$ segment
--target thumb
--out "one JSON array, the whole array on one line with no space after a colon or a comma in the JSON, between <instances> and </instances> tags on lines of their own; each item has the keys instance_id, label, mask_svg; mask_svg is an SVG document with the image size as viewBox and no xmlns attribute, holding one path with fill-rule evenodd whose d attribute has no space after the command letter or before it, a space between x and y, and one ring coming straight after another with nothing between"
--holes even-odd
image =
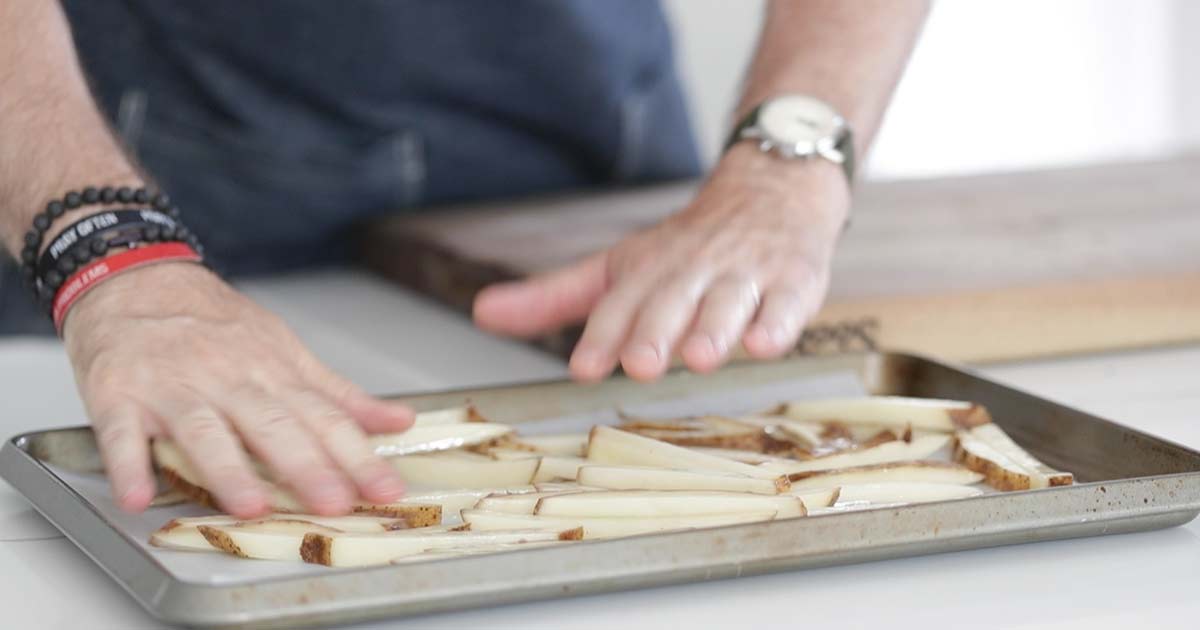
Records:
<instances>
[{"instance_id":1,"label":"thumb","mask_svg":"<svg viewBox=\"0 0 1200 630\"><path fill-rule=\"evenodd\" d=\"M585 319L605 291L607 282L606 253L599 253L574 265L524 280L497 284L485 288L475 299L473 311L475 322L482 329L501 334L526 337L554 330Z\"/></svg>"}]
</instances>

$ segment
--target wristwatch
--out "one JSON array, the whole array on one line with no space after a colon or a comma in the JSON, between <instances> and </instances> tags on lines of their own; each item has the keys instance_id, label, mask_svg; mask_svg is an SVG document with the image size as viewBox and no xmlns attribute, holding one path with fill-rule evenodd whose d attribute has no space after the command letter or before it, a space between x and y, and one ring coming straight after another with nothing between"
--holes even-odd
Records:
<instances>
[{"instance_id":1,"label":"wristwatch","mask_svg":"<svg viewBox=\"0 0 1200 630\"><path fill-rule=\"evenodd\" d=\"M772 98L755 107L736 127L725 145L725 151L742 140L755 140L763 152L774 153L785 159L805 159L820 157L841 165L849 182L853 182L855 171L854 149L851 129L833 107L823 101L809 96L794 94Z\"/></svg>"}]
</instances>

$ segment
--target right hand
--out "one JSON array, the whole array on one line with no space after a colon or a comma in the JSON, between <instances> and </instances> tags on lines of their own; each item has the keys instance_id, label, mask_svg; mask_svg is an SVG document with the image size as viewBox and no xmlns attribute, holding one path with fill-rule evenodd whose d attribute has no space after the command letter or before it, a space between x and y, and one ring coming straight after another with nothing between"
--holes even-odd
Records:
<instances>
[{"instance_id":1,"label":"right hand","mask_svg":"<svg viewBox=\"0 0 1200 630\"><path fill-rule=\"evenodd\" d=\"M64 338L83 401L92 421L116 502L123 510L142 511L156 492L147 439L168 436L181 447L224 511L244 519L270 512L269 490L255 471L245 449L256 456L316 514L346 513L357 495L374 502L394 501L405 489L395 470L370 448L364 432L400 432L412 425L413 413L405 407L375 399L322 365L279 318L263 309L198 264L164 263L117 276L96 287L77 302L64 323Z\"/></svg>"}]
</instances>

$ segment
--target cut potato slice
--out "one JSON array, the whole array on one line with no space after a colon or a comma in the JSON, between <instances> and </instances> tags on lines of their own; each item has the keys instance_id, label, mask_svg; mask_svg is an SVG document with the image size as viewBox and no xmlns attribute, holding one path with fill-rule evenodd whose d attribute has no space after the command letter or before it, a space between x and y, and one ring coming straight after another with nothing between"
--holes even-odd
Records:
<instances>
[{"instance_id":1,"label":"cut potato slice","mask_svg":"<svg viewBox=\"0 0 1200 630\"><path fill-rule=\"evenodd\" d=\"M775 462L788 463L796 461L790 458L753 451L700 447L687 447L691 450L700 453L711 455L738 462L755 465L771 462Z\"/></svg>"},{"instance_id":2,"label":"cut potato slice","mask_svg":"<svg viewBox=\"0 0 1200 630\"><path fill-rule=\"evenodd\" d=\"M892 440L871 447L800 461L783 463L773 462L762 464L762 468L789 474L857 467L901 461L921 460L930 456L947 446L950 442L952 436L941 434L936 434L915 439L911 442Z\"/></svg>"},{"instance_id":3,"label":"cut potato slice","mask_svg":"<svg viewBox=\"0 0 1200 630\"><path fill-rule=\"evenodd\" d=\"M799 499L804 503L807 512L811 514L814 509L829 507L835 505L840 495L840 488L835 487L831 488L822 488L795 490L790 491L789 494Z\"/></svg>"},{"instance_id":4,"label":"cut potato slice","mask_svg":"<svg viewBox=\"0 0 1200 630\"><path fill-rule=\"evenodd\" d=\"M171 488L156 495L151 501L148 507L166 507L189 502L190 498L187 493L175 488Z\"/></svg>"},{"instance_id":5,"label":"cut potato slice","mask_svg":"<svg viewBox=\"0 0 1200 630\"><path fill-rule=\"evenodd\" d=\"M339 533L334 530L309 523L294 521L269 521L253 525L199 525L197 529L212 547L242 558L266 560L300 560L300 543L308 532Z\"/></svg>"},{"instance_id":6,"label":"cut potato slice","mask_svg":"<svg viewBox=\"0 0 1200 630\"><path fill-rule=\"evenodd\" d=\"M841 507L849 505L865 503L874 504L921 503L974 497L982 494L982 490L971 486L936 483L894 482L864 484L850 484L842 486L835 505Z\"/></svg>"},{"instance_id":7,"label":"cut potato slice","mask_svg":"<svg viewBox=\"0 0 1200 630\"><path fill-rule=\"evenodd\" d=\"M890 396L874 396L870 397L828 399L790 402L784 405L782 413L795 420L806 421L838 421L849 425L866 424L903 428L910 423L913 428L951 432L960 428L967 428L991 422L990 416L983 406L969 402Z\"/></svg>"},{"instance_id":8,"label":"cut potato slice","mask_svg":"<svg viewBox=\"0 0 1200 630\"><path fill-rule=\"evenodd\" d=\"M561 491L549 491L510 495L492 495L482 498L474 505L472 509L519 514L533 514L539 500L546 497L570 493Z\"/></svg>"},{"instance_id":9,"label":"cut potato slice","mask_svg":"<svg viewBox=\"0 0 1200 630\"><path fill-rule=\"evenodd\" d=\"M615 517L624 518L655 518L697 515L775 512L777 518L792 518L806 515L805 506L798 498L787 495L768 495L733 492L707 491L615 490L611 491L565 494L543 497L537 503L533 514L549 516Z\"/></svg>"},{"instance_id":10,"label":"cut potato slice","mask_svg":"<svg viewBox=\"0 0 1200 630\"><path fill-rule=\"evenodd\" d=\"M587 459L597 463L648 466L688 470L704 470L728 473L773 480L779 476L778 472L697 451L605 426L596 426L592 430L589 442Z\"/></svg>"},{"instance_id":11,"label":"cut potato slice","mask_svg":"<svg viewBox=\"0 0 1200 630\"><path fill-rule=\"evenodd\" d=\"M573 456L556 456L546 455L541 457L537 470L534 477L534 482L544 482L562 480L576 480L579 468L588 462L584 458Z\"/></svg>"},{"instance_id":12,"label":"cut potato slice","mask_svg":"<svg viewBox=\"0 0 1200 630\"><path fill-rule=\"evenodd\" d=\"M706 416L658 420L633 417L621 413L622 423L617 428L621 430L681 446L699 446L719 448L727 448L758 451L763 449L765 438L762 428L748 425L729 418L717 416Z\"/></svg>"},{"instance_id":13,"label":"cut potato slice","mask_svg":"<svg viewBox=\"0 0 1200 630\"><path fill-rule=\"evenodd\" d=\"M959 431L956 438L955 458L971 469L983 474L988 484L998 489L1007 491L1046 488L1051 486L1068 485L1074 482L1072 474L1053 469L1038 460L1018 445L995 424L977 427L968 431Z\"/></svg>"},{"instance_id":14,"label":"cut potato slice","mask_svg":"<svg viewBox=\"0 0 1200 630\"><path fill-rule=\"evenodd\" d=\"M526 529L561 531L566 528L583 527L583 539L600 539L699 528L716 527L772 520L776 516L773 511L746 513L688 516L674 516L651 518L569 517L510 514L477 510L464 510L463 520L470 524L471 531L484 531Z\"/></svg>"},{"instance_id":15,"label":"cut potato slice","mask_svg":"<svg viewBox=\"0 0 1200 630\"><path fill-rule=\"evenodd\" d=\"M708 490L742 492L769 495L777 494L790 488L790 483L785 475L772 480L715 472L676 470L649 467L588 465L579 468L578 481L581 485L614 490Z\"/></svg>"},{"instance_id":16,"label":"cut potato slice","mask_svg":"<svg viewBox=\"0 0 1200 630\"><path fill-rule=\"evenodd\" d=\"M588 433L575 433L573 434L563 434L532 436L523 436L519 438L520 442L531 447L541 454L582 457L586 452Z\"/></svg>"},{"instance_id":17,"label":"cut potato slice","mask_svg":"<svg viewBox=\"0 0 1200 630\"><path fill-rule=\"evenodd\" d=\"M151 545L170 549L211 551L215 550L199 531L198 527L202 525L235 525L244 526L272 522L301 522L327 528L333 531L375 533L409 527L404 520L384 517L366 516L350 516L334 517L317 515L276 513L248 521L244 521L229 515L219 515L199 517L190 517L173 519L152 534L149 541Z\"/></svg>"},{"instance_id":18,"label":"cut potato slice","mask_svg":"<svg viewBox=\"0 0 1200 630\"><path fill-rule=\"evenodd\" d=\"M514 448L507 446L490 447L486 451L486 455L494 459L499 460L536 459L542 456L533 450Z\"/></svg>"},{"instance_id":19,"label":"cut potato slice","mask_svg":"<svg viewBox=\"0 0 1200 630\"><path fill-rule=\"evenodd\" d=\"M485 422L472 405L464 405L464 406L420 412L416 414L413 427L423 427L456 424L471 422Z\"/></svg>"},{"instance_id":20,"label":"cut potato slice","mask_svg":"<svg viewBox=\"0 0 1200 630\"><path fill-rule=\"evenodd\" d=\"M916 482L970 485L983 480L984 476L959 464L930 461L917 461L915 462L896 462L853 468L805 473L800 473L791 477L793 491L856 484L891 482Z\"/></svg>"},{"instance_id":21,"label":"cut potato slice","mask_svg":"<svg viewBox=\"0 0 1200 630\"><path fill-rule=\"evenodd\" d=\"M568 482L537 482L532 486L539 492L557 492L586 491L594 491L601 490L601 488L583 486L576 481Z\"/></svg>"},{"instance_id":22,"label":"cut potato slice","mask_svg":"<svg viewBox=\"0 0 1200 630\"><path fill-rule=\"evenodd\" d=\"M513 432L513 428L507 425L487 422L466 422L462 423L436 424L422 426L416 425L404 432L372 435L368 439L376 454L382 456L398 456L449 450L486 443Z\"/></svg>"},{"instance_id":23,"label":"cut potato slice","mask_svg":"<svg viewBox=\"0 0 1200 630\"><path fill-rule=\"evenodd\" d=\"M396 457L389 460L404 479L411 485L430 487L455 488L487 488L499 486L514 486L531 484L538 465L538 459L496 460L486 456L460 451L449 451L442 453Z\"/></svg>"},{"instance_id":24,"label":"cut potato slice","mask_svg":"<svg viewBox=\"0 0 1200 630\"><path fill-rule=\"evenodd\" d=\"M369 566L388 563L395 558L419 554L433 550L462 550L474 547L493 547L498 544L522 544L526 543L577 540L583 537L583 530L578 527L556 530L532 529L525 530L440 532L423 535L413 535L314 533L306 535L298 545L300 557L306 562L337 567Z\"/></svg>"},{"instance_id":25,"label":"cut potato slice","mask_svg":"<svg viewBox=\"0 0 1200 630\"><path fill-rule=\"evenodd\" d=\"M437 490L416 491L400 500L400 503L410 502L416 504L440 505L443 523L454 523L459 522L461 510L471 508L482 498L491 495L502 495L528 493L535 492L535 487L523 485L505 488L487 488L435 491Z\"/></svg>"}]
</instances>

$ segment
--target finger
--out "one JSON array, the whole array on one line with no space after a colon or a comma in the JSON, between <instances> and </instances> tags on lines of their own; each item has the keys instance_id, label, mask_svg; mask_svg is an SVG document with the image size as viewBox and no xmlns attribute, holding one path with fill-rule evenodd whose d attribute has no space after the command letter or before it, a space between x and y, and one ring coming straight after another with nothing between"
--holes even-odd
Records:
<instances>
[{"instance_id":1,"label":"finger","mask_svg":"<svg viewBox=\"0 0 1200 630\"><path fill-rule=\"evenodd\" d=\"M815 309L814 304L816 300L813 289L782 286L768 291L763 299L763 303L754 321L747 330L742 341L748 353L753 357L761 359L776 358L786 353L796 344L805 322Z\"/></svg>"},{"instance_id":2,"label":"finger","mask_svg":"<svg viewBox=\"0 0 1200 630\"><path fill-rule=\"evenodd\" d=\"M603 297L589 317L583 333L571 356L569 368L573 377L582 381L596 381L610 374L617 365L619 351L630 329L636 307L641 301L644 290L639 284L628 283Z\"/></svg>"},{"instance_id":3,"label":"finger","mask_svg":"<svg viewBox=\"0 0 1200 630\"><path fill-rule=\"evenodd\" d=\"M754 316L759 306L759 292L755 281L744 277L728 277L714 284L703 298L695 324L681 348L682 358L689 369L700 372L705 372L717 369L727 358L730 350L739 340L748 323Z\"/></svg>"},{"instance_id":4,"label":"finger","mask_svg":"<svg viewBox=\"0 0 1200 630\"><path fill-rule=\"evenodd\" d=\"M653 293L642 305L635 325L621 352L621 363L626 373L636 380L652 380L661 376L669 366L674 347L687 327L693 320L704 286L699 279L690 278Z\"/></svg>"},{"instance_id":5,"label":"finger","mask_svg":"<svg viewBox=\"0 0 1200 630\"><path fill-rule=\"evenodd\" d=\"M144 429L148 413L135 404L123 402L100 411L94 416L94 430L114 499L122 510L135 513L145 510L156 495L157 486L151 467L147 436Z\"/></svg>"},{"instance_id":6,"label":"finger","mask_svg":"<svg viewBox=\"0 0 1200 630\"><path fill-rule=\"evenodd\" d=\"M231 428L216 410L193 400L189 405L179 404L164 408L158 415L167 419L168 432L181 449L224 511L240 518L258 517L270 511L270 499L262 482L252 468L248 457ZM172 397L177 401L186 400L181 397Z\"/></svg>"},{"instance_id":7,"label":"finger","mask_svg":"<svg viewBox=\"0 0 1200 630\"><path fill-rule=\"evenodd\" d=\"M344 411L322 396L306 392L295 392L287 397L294 401L302 422L317 439L329 456L353 481L362 496L371 501L387 503L398 499L404 493L404 486L394 467L375 454L360 426Z\"/></svg>"},{"instance_id":8,"label":"finger","mask_svg":"<svg viewBox=\"0 0 1200 630\"><path fill-rule=\"evenodd\" d=\"M350 509L354 491L349 482L333 463L312 434L282 396L246 389L229 395L223 410L231 419L249 449L266 463L286 485L292 489L303 503L318 514L342 514Z\"/></svg>"},{"instance_id":9,"label":"finger","mask_svg":"<svg viewBox=\"0 0 1200 630\"><path fill-rule=\"evenodd\" d=\"M572 266L521 281L498 284L485 288L475 299L473 313L477 325L485 330L502 334L526 337L554 330L582 320L590 313L606 289L606 256L600 253Z\"/></svg>"},{"instance_id":10,"label":"finger","mask_svg":"<svg viewBox=\"0 0 1200 630\"><path fill-rule=\"evenodd\" d=\"M351 416L367 433L391 433L404 431L411 427L415 419L415 414L409 407L401 403L380 399L369 394L353 383L336 374L315 360L303 371L305 378L316 386L318 390Z\"/></svg>"}]
</instances>

